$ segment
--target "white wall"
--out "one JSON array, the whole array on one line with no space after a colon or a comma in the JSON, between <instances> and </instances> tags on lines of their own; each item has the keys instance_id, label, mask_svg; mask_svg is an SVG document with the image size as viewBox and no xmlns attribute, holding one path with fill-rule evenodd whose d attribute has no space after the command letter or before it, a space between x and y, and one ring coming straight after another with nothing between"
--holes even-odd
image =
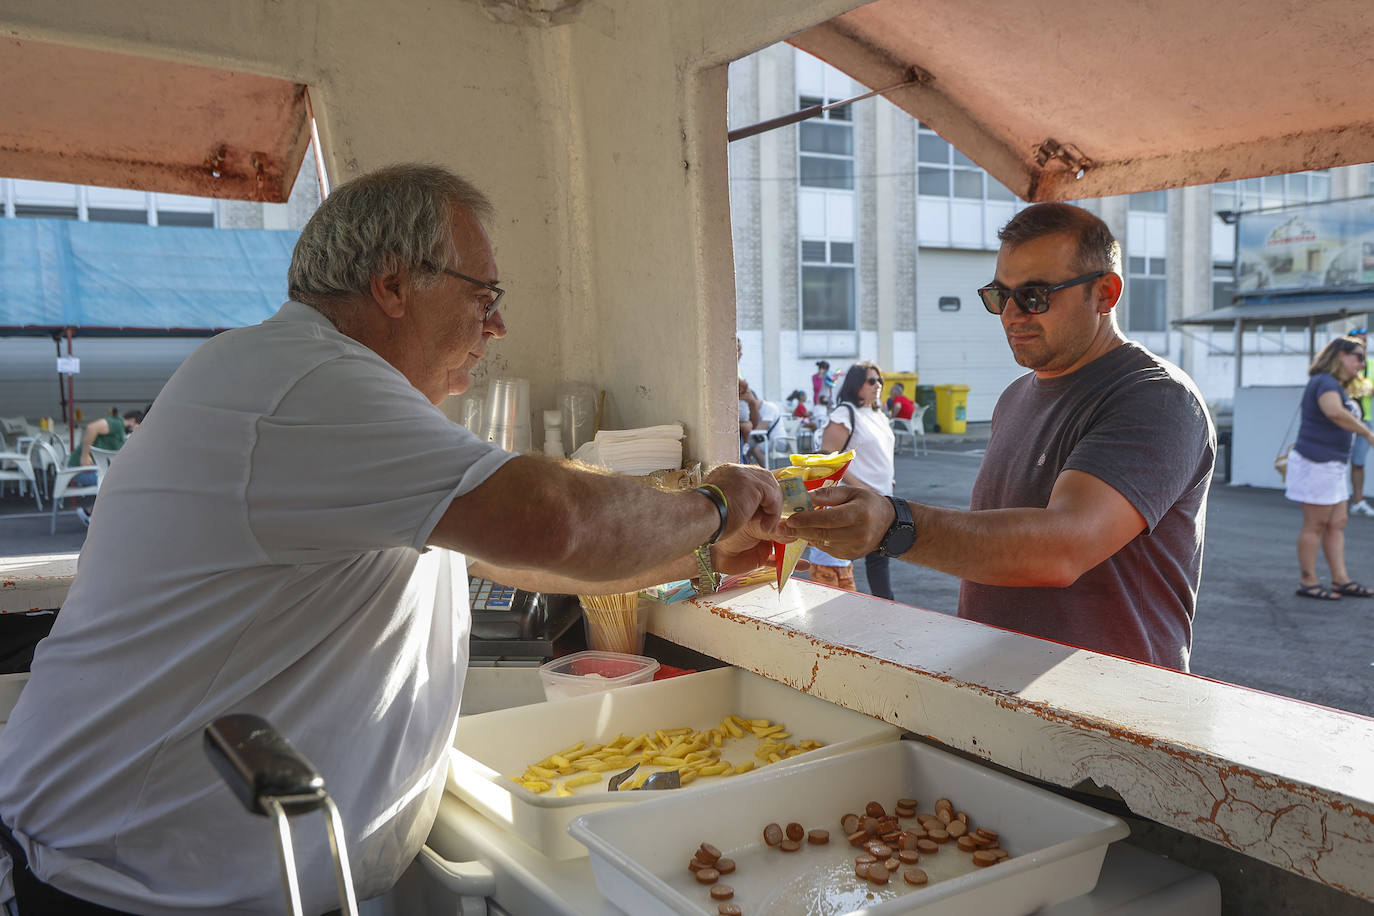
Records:
<instances>
[{"instance_id":1,"label":"white wall","mask_svg":"<svg viewBox=\"0 0 1374 916\"><path fill-rule=\"evenodd\" d=\"M1295 439L1297 427L1293 420L1305 386L1305 384L1291 387L1250 387L1241 389L1236 393L1231 464L1231 484L1277 489L1284 485L1273 467L1273 461L1280 449Z\"/></svg>"}]
</instances>

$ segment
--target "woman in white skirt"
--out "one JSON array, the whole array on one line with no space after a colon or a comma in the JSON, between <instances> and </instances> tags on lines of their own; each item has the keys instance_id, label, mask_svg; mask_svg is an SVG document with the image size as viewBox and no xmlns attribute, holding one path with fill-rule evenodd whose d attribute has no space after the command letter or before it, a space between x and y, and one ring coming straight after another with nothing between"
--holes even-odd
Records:
<instances>
[{"instance_id":1,"label":"woman in white skirt","mask_svg":"<svg viewBox=\"0 0 1374 916\"><path fill-rule=\"evenodd\" d=\"M1300 573L1298 596L1323 600L1336 600L1343 596L1367 598L1374 597L1374 591L1352 580L1345 566L1344 545L1348 493L1346 469L1354 434L1374 444L1374 433L1361 422L1359 409L1343 387L1364 367L1365 345L1360 339L1347 336L1332 340L1309 367L1310 378L1300 404L1301 423L1295 444L1289 453L1286 477L1286 498L1302 504L1303 518L1297 544ZM1329 589L1322 586L1315 571L1319 544L1326 558L1332 583Z\"/></svg>"}]
</instances>

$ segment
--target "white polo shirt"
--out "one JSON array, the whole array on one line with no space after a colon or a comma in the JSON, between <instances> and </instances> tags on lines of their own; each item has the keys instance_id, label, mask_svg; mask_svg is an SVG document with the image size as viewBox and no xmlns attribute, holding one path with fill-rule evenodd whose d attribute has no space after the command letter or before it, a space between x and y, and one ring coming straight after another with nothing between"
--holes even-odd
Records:
<instances>
[{"instance_id":1,"label":"white polo shirt","mask_svg":"<svg viewBox=\"0 0 1374 916\"><path fill-rule=\"evenodd\" d=\"M265 717L319 767L344 819L359 898L376 895L394 883L426 838L440 799L466 665L470 623L463 556L423 545L452 500L478 486L512 456L452 423L395 369L305 305L289 302L267 323L222 334L198 349L174 375L105 478L71 593L33 660L32 677L0 738L0 809L41 879L69 893L111 907L147 914L257 913L282 907L275 825L242 809L206 758L201 731L226 712L251 712ZM338 898L321 820L298 821L296 851L307 913L335 908ZM5 858L1 899L12 894Z\"/></svg>"}]
</instances>

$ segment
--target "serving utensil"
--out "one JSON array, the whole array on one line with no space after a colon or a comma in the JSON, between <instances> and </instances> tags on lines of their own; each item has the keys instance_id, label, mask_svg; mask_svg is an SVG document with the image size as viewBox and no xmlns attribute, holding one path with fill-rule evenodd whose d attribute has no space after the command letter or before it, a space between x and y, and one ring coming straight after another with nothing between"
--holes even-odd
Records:
<instances>
[{"instance_id":1,"label":"serving utensil","mask_svg":"<svg viewBox=\"0 0 1374 916\"><path fill-rule=\"evenodd\" d=\"M680 772L676 770L670 770L653 773L649 775L642 786L637 789L656 790L681 788L681 782ZM628 779L635 774L641 763L636 763L623 772L612 776L608 781L608 791L619 791L622 784Z\"/></svg>"}]
</instances>

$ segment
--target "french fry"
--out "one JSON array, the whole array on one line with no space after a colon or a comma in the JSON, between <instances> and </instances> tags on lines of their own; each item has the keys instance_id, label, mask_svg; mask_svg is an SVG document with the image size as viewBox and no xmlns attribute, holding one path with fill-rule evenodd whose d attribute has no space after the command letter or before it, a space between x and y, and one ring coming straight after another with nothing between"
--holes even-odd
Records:
<instances>
[{"instance_id":1,"label":"french fry","mask_svg":"<svg viewBox=\"0 0 1374 916\"><path fill-rule=\"evenodd\" d=\"M656 729L631 736L621 733L605 744L578 742L528 766L520 776L511 779L535 794L552 790L557 797L568 797L574 788L599 783L607 771L619 771L638 761L643 768L621 788L628 790L642 785L656 768L677 769L683 785L705 777L733 777L825 745L811 738L788 743L792 735L783 724L766 718L748 718L731 713L714 726L699 731L686 726ZM742 740L752 743L752 759L737 763L722 758L728 742Z\"/></svg>"}]
</instances>

